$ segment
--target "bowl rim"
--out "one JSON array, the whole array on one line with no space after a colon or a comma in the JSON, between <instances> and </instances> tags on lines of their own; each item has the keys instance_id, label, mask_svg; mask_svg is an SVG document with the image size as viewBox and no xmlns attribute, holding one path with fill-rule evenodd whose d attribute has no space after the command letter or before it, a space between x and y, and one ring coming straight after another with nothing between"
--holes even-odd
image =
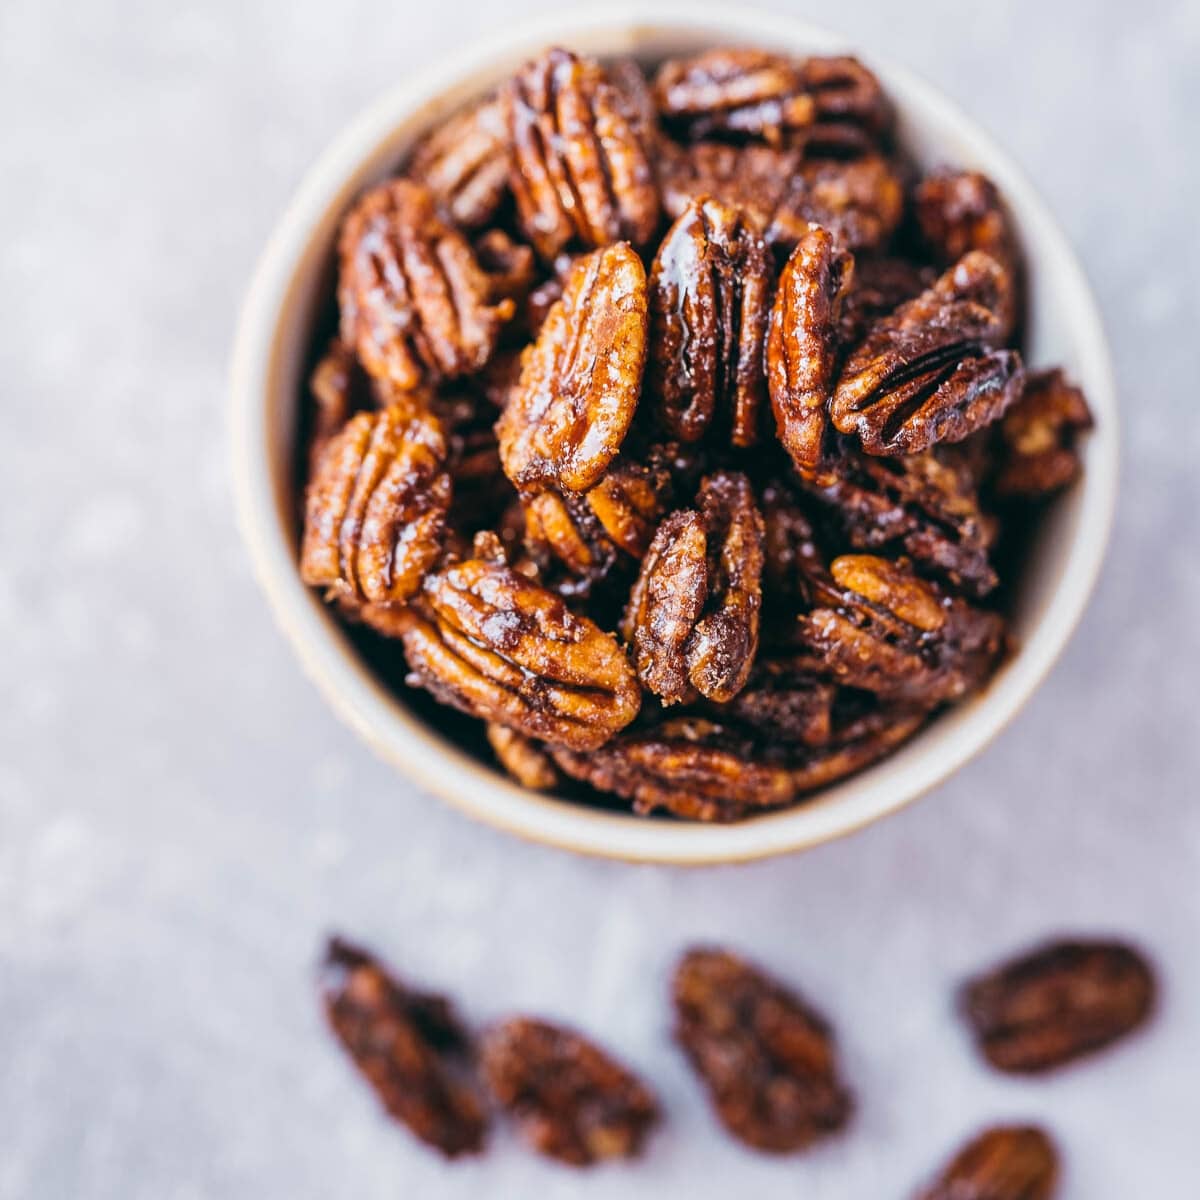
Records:
<instances>
[{"instance_id":1,"label":"bowl rim","mask_svg":"<svg viewBox=\"0 0 1200 1200\"><path fill-rule=\"evenodd\" d=\"M1075 341L1090 365L1089 401L1098 420L1088 442L1077 520L1057 587L1027 639L986 688L937 722L954 721L948 737L903 761L890 757L788 809L725 825L664 821L605 811L528 791L453 745L400 704L365 666L319 600L300 580L270 466L268 385L299 268L336 193L395 129L432 100L497 61L553 43L592 37L678 32L844 51L848 39L799 18L751 9L669 1L614 4L540 17L479 40L384 92L344 128L307 171L259 257L238 321L230 372L230 433L237 520L260 586L305 672L335 710L376 752L422 787L470 816L528 840L589 855L639 862L694 865L740 862L802 850L844 836L912 803L965 765L1009 724L1052 669L1082 616L1100 569L1112 524L1117 487L1119 426L1114 375L1099 309L1068 240L1024 174L996 143L936 88L884 57L855 48L910 105L915 103L971 145L1026 228L1035 223L1052 247L1057 289L1069 297Z\"/></svg>"}]
</instances>

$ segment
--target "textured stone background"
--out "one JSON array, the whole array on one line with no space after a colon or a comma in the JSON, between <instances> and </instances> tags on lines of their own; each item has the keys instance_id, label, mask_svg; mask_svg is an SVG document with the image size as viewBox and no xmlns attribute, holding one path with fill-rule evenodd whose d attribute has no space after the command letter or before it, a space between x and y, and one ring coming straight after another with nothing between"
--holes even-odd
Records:
<instances>
[{"instance_id":1,"label":"textured stone background","mask_svg":"<svg viewBox=\"0 0 1200 1200\"><path fill-rule=\"evenodd\" d=\"M1125 412L1124 489L1107 569L1083 627L1051 681L999 743L932 798L868 832L808 855L745 868L685 872L580 861L478 828L405 785L332 718L272 626L233 526L226 467L225 370L237 305L259 247L304 168L350 115L409 68L509 19L500 4L226 0L203 7L136 0L8 0L0 9L0 377L5 409L0 455L0 1199L146 1200L683 1195L840 1198L901 1195L966 1132L989 1118L1034 1117L1052 1125L1069 1155L1068 1200L1199 1195L1194 1074L1200 1059L1200 807L1197 803L1200 543L1196 121L1200 120L1200 9L1193 0L1125 5L845 0L835 10L796 6L927 75L1001 138L1035 177L1082 254L1111 329ZM595 1029L657 1082L672 1119L643 1166L577 1178L533 1160L501 1136L486 1163L447 1168L385 1122L321 1030L309 974L322 932L336 926L368 939L412 972L463 995L479 1019L527 1007ZM666 1035L662 989L671 958L690 938L728 939L770 962L836 1015L862 1108L852 1134L804 1158L777 1162L748 1155L720 1136ZM1125 931L1153 950L1166 971L1166 1004L1152 1033L1101 1060L1040 1084L1006 1081L978 1068L948 1010L949 984L992 956L1055 929Z\"/></svg>"}]
</instances>

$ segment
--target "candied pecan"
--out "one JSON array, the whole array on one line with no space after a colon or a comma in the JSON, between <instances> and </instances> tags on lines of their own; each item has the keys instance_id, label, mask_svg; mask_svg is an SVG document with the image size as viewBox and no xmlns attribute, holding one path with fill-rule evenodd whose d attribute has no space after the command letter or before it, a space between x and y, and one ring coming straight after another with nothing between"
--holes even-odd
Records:
<instances>
[{"instance_id":1,"label":"candied pecan","mask_svg":"<svg viewBox=\"0 0 1200 1200\"><path fill-rule=\"evenodd\" d=\"M520 1017L507 1020L487 1031L482 1040L481 1066L487 1085L500 1105L514 1117L525 1140L538 1152L574 1166L585 1166L609 1159L638 1156L649 1133L660 1117L655 1096L639 1078L590 1041L574 1031L539 1020Z\"/></svg>"},{"instance_id":2,"label":"candied pecan","mask_svg":"<svg viewBox=\"0 0 1200 1200\"><path fill-rule=\"evenodd\" d=\"M532 497L525 503L526 545L535 560L545 565L544 551L552 553L579 582L572 591L606 576L617 560L617 546L607 534L589 503L587 494L546 491Z\"/></svg>"},{"instance_id":3,"label":"candied pecan","mask_svg":"<svg viewBox=\"0 0 1200 1200\"><path fill-rule=\"evenodd\" d=\"M801 132L799 140L808 154L849 156L870 151L889 132L893 117L891 106L876 76L858 60L850 56L814 56L803 61L800 70L801 84L814 101L814 121Z\"/></svg>"},{"instance_id":4,"label":"candied pecan","mask_svg":"<svg viewBox=\"0 0 1200 1200\"><path fill-rule=\"evenodd\" d=\"M494 301L512 300L515 306L525 303L535 281L536 269L535 257L530 247L515 241L502 229L495 228L486 231L477 238L473 247L479 263L489 280L489 297Z\"/></svg>"},{"instance_id":5,"label":"candied pecan","mask_svg":"<svg viewBox=\"0 0 1200 1200\"><path fill-rule=\"evenodd\" d=\"M856 258L849 288L844 298L839 325L839 341L843 347L851 348L858 345L878 320L889 315L902 304L916 297L932 285L936 278L935 271L902 258L882 257Z\"/></svg>"},{"instance_id":6,"label":"candied pecan","mask_svg":"<svg viewBox=\"0 0 1200 1200\"><path fill-rule=\"evenodd\" d=\"M494 217L506 194L511 162L510 144L503 105L498 97L490 96L449 118L423 139L414 151L408 165L408 175L426 185L443 204L456 224L468 229L481 227Z\"/></svg>"},{"instance_id":7,"label":"candied pecan","mask_svg":"<svg viewBox=\"0 0 1200 1200\"><path fill-rule=\"evenodd\" d=\"M596 484L620 449L637 405L645 356L647 323L647 286L643 263L627 244L619 243L587 255L574 266L562 297L552 307L534 344L524 353L520 380L496 426L506 474L519 489L535 492L549 487L582 493Z\"/></svg>"},{"instance_id":8,"label":"candied pecan","mask_svg":"<svg viewBox=\"0 0 1200 1200\"><path fill-rule=\"evenodd\" d=\"M747 226L739 212L708 198L694 201L670 228L654 261L649 280L650 340L648 371L650 389L656 400L658 420L668 435L687 443L699 441L716 421L718 405L728 404L732 412L724 416L734 446L747 447L757 442L761 400L764 392L763 351L770 305L771 269L768 252L760 236Z\"/></svg>"},{"instance_id":9,"label":"candied pecan","mask_svg":"<svg viewBox=\"0 0 1200 1200\"><path fill-rule=\"evenodd\" d=\"M967 983L961 993L961 1008L987 1061L999 1070L1017 1073L1042 1073L1112 1044L1143 1024L1152 1012L1157 991L1153 970L1139 952L1128 945L1107 941L1061 941L1044 945Z\"/></svg>"},{"instance_id":10,"label":"candied pecan","mask_svg":"<svg viewBox=\"0 0 1200 1200\"><path fill-rule=\"evenodd\" d=\"M379 412L364 412L354 417L328 444L307 493L305 525L301 553L301 576L306 584L328 588L331 594L355 601L398 602L410 598L440 554L444 527L451 498L451 480L445 469L448 448L439 422L433 415L406 404L394 404Z\"/></svg>"},{"instance_id":11,"label":"candied pecan","mask_svg":"<svg viewBox=\"0 0 1200 1200\"><path fill-rule=\"evenodd\" d=\"M638 676L667 705L690 699L697 693L714 700L728 700L744 686L758 645L762 575L764 525L747 478L735 472L719 472L704 480L698 498L701 511L679 510L667 518L655 534L630 598L624 625L625 636L633 647Z\"/></svg>"},{"instance_id":12,"label":"candied pecan","mask_svg":"<svg viewBox=\"0 0 1200 1200\"><path fill-rule=\"evenodd\" d=\"M801 598L807 601L810 597L809 579L825 566L816 543L815 533L811 522L789 487L778 480L772 480L761 489L761 501L765 531L764 548L764 607L768 606L773 598L786 605L793 616L796 611L796 601Z\"/></svg>"},{"instance_id":13,"label":"candied pecan","mask_svg":"<svg viewBox=\"0 0 1200 1200\"><path fill-rule=\"evenodd\" d=\"M1051 1138L1039 1128L1026 1126L997 1126L983 1131L962 1148L944 1168L936 1181L920 1195L920 1200L1052 1200L1058 1181L1058 1156Z\"/></svg>"},{"instance_id":14,"label":"candied pecan","mask_svg":"<svg viewBox=\"0 0 1200 1200\"><path fill-rule=\"evenodd\" d=\"M734 1137L757 1149L779 1153L800 1150L844 1126L852 1113L852 1098L839 1077L834 1035L828 1023L801 998L758 969L727 951L698 947L685 954L676 969L671 987L676 1018L675 1037L708 1091L719 1120Z\"/></svg>"},{"instance_id":15,"label":"candied pecan","mask_svg":"<svg viewBox=\"0 0 1200 1200\"><path fill-rule=\"evenodd\" d=\"M627 97L615 87L599 64L555 47L521 69L504 89L505 114L514 154L510 179L522 228L547 263L572 242L596 248L624 239L643 246L651 237L658 223L659 199L654 177Z\"/></svg>"},{"instance_id":16,"label":"candied pecan","mask_svg":"<svg viewBox=\"0 0 1200 1200\"><path fill-rule=\"evenodd\" d=\"M363 395L368 389L352 349L335 337L311 374L309 381L309 393L312 401L308 453L308 479L313 478L327 444L363 406Z\"/></svg>"},{"instance_id":17,"label":"candied pecan","mask_svg":"<svg viewBox=\"0 0 1200 1200\"><path fill-rule=\"evenodd\" d=\"M1079 433L1092 427L1093 419L1082 390L1068 382L1060 368L1028 374L1022 395L1005 415L1000 425L1000 462L993 483L996 493L1004 497L1040 498L1066 487L1080 475L1082 464L1075 443Z\"/></svg>"},{"instance_id":18,"label":"candied pecan","mask_svg":"<svg viewBox=\"0 0 1200 1200\"><path fill-rule=\"evenodd\" d=\"M420 1139L450 1157L482 1150L488 1121L470 1073L471 1042L451 1004L441 996L412 991L398 981L368 952L337 937L329 941L320 972L320 989L326 1017L337 1038L371 1086L389 1114L407 1126Z\"/></svg>"},{"instance_id":19,"label":"candied pecan","mask_svg":"<svg viewBox=\"0 0 1200 1200\"><path fill-rule=\"evenodd\" d=\"M653 92L640 66L635 59L624 57L613 60L605 66L609 80L617 92L622 109L636 137L649 154L654 149L658 135L658 113Z\"/></svg>"},{"instance_id":20,"label":"candied pecan","mask_svg":"<svg viewBox=\"0 0 1200 1200\"><path fill-rule=\"evenodd\" d=\"M543 791L553 788L559 779L551 758L536 743L507 727L490 721L486 727L487 739L498 761L512 777L524 786L532 790Z\"/></svg>"},{"instance_id":21,"label":"candied pecan","mask_svg":"<svg viewBox=\"0 0 1200 1200\"><path fill-rule=\"evenodd\" d=\"M772 310L766 350L767 377L778 436L801 475L811 479L821 479L826 471L827 406L832 392L837 350L837 329L840 307L853 272L853 257L837 248L829 232L814 227L798 242L780 277Z\"/></svg>"},{"instance_id":22,"label":"candied pecan","mask_svg":"<svg viewBox=\"0 0 1200 1200\"><path fill-rule=\"evenodd\" d=\"M641 700L637 680L616 640L588 619L571 613L561 598L505 565L470 559L425 578L422 609L403 612L400 627L408 660L417 681L442 701L471 714L506 725L534 739L585 749L597 747L636 716Z\"/></svg>"},{"instance_id":23,"label":"candied pecan","mask_svg":"<svg viewBox=\"0 0 1200 1200\"><path fill-rule=\"evenodd\" d=\"M759 659L744 689L730 701L719 707L724 715L752 728L764 737L806 747L828 746L833 736L833 709L835 686L803 669L795 670L789 661L778 659Z\"/></svg>"},{"instance_id":24,"label":"candied pecan","mask_svg":"<svg viewBox=\"0 0 1200 1200\"><path fill-rule=\"evenodd\" d=\"M1018 352L994 349L1005 337L997 307L1004 290L1011 286L1005 269L987 254L973 250L938 279L931 287L878 322L848 357L829 403L832 422L840 432L857 434L866 452L878 455L912 454L938 443L959 441L1001 416L1020 393L1024 372Z\"/></svg>"}]
</instances>

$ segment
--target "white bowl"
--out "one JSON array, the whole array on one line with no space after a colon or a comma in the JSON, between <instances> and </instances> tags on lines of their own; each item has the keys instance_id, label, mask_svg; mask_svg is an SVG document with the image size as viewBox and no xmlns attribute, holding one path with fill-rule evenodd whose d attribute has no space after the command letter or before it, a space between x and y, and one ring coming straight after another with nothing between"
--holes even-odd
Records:
<instances>
[{"instance_id":1,"label":"white bowl","mask_svg":"<svg viewBox=\"0 0 1200 1200\"><path fill-rule=\"evenodd\" d=\"M1084 477L1047 515L1032 555L1013 620L1020 647L984 691L943 715L889 758L789 809L729 825L702 825L613 813L527 791L466 754L398 702L357 656L333 615L298 578L292 483L295 420L315 315L327 300L332 247L340 217L357 194L395 169L418 134L552 43L601 57L631 54L648 61L713 45L740 43L799 53L853 50L840 37L787 17L719 7L649 3L567 15L528 25L449 56L398 85L354 121L314 165L275 230L255 272L240 321L232 369L232 428L234 475L241 527L274 613L308 672L339 714L384 757L424 787L471 815L523 837L580 852L632 860L695 864L743 860L798 850L847 833L906 805L966 763L1009 722L1045 677L1070 636L1085 606L1103 557L1116 493L1118 421L1110 359L1098 311L1067 240L1021 172L991 140L930 86L882 60L866 57L896 103L902 141L925 166L944 163L983 170L999 185L1016 222L1029 266L1028 358L1034 366L1061 364L1083 386L1096 417L1096 429L1086 440Z\"/></svg>"}]
</instances>

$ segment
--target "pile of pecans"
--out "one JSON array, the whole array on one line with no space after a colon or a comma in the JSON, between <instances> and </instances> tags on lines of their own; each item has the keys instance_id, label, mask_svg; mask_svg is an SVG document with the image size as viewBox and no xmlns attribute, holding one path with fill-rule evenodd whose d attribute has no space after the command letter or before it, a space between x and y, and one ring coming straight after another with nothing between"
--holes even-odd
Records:
<instances>
[{"instance_id":1,"label":"pile of pecans","mask_svg":"<svg viewBox=\"0 0 1200 1200\"><path fill-rule=\"evenodd\" d=\"M345 218L338 246L339 329L312 374L301 573L351 620L401 644L413 684L484 723L495 758L528 788L551 789L570 778L647 811L720 822L785 805L888 754L939 710L984 685L1007 648L1000 571L1044 501L1079 475L1076 436L1092 422L1084 396L1058 370L1027 372L1019 351L1023 292L1016 239L995 186L976 172L918 173L895 143L891 108L875 76L852 57L796 59L754 50L720 49L662 63L650 83L631 60L604 65L556 47L434 131L413 151L403 174L366 193Z\"/></svg>"},{"instance_id":2,"label":"pile of pecans","mask_svg":"<svg viewBox=\"0 0 1200 1200\"><path fill-rule=\"evenodd\" d=\"M507 1114L533 1150L574 1167L638 1155L662 1114L651 1088L577 1031L529 1017L509 1017L474 1037L447 999L407 988L367 951L335 938L328 945L321 970L321 997L331 1028L390 1114L449 1159L483 1150L492 1110ZM683 954L670 981L675 1039L708 1094L715 1115L729 1134L752 1149L778 1154L799 1151L845 1128L854 1111L830 1023L792 989L728 950L699 946ZM1118 941L1051 942L970 980L959 989L959 1008L987 1062L1001 1072L1042 1074L1108 1046L1143 1025L1153 1011L1158 984L1141 953ZM983 1131L948 1163L920 1200L1051 1200L1059 1174L1059 1155L1049 1135L1033 1126L994 1126Z\"/></svg>"}]
</instances>

